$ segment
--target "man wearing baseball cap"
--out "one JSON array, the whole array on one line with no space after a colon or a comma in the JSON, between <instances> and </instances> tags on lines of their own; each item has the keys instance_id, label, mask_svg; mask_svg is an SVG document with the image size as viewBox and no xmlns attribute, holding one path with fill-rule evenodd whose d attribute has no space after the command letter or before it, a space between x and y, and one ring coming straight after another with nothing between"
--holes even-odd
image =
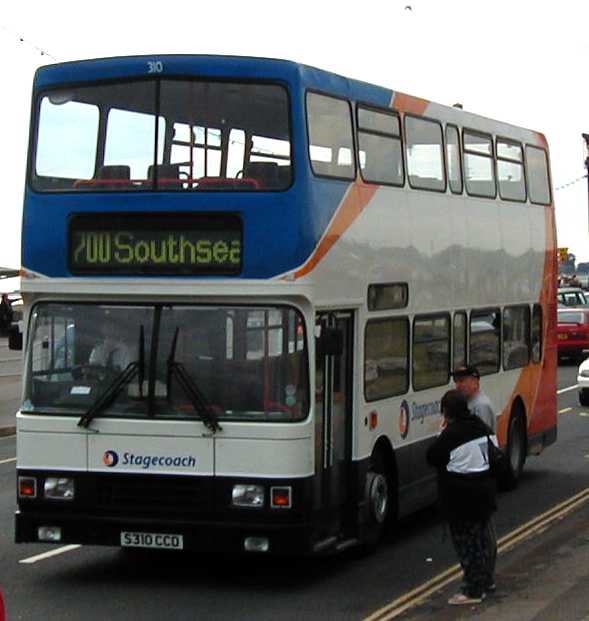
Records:
<instances>
[{"instance_id":1,"label":"man wearing baseball cap","mask_svg":"<svg viewBox=\"0 0 589 621\"><path fill-rule=\"evenodd\" d=\"M453 373L454 381L457 389L465 395L467 399L470 412L478 417L489 426L494 434L496 431L496 418L494 410L490 400L486 394L480 389L480 373L476 366L469 365L457 368Z\"/></svg>"}]
</instances>

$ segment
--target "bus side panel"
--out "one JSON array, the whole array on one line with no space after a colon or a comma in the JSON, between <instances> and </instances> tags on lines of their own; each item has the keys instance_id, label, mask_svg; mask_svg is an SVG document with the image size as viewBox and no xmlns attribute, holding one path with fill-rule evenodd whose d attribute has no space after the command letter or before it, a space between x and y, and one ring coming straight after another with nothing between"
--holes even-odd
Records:
<instances>
[{"instance_id":1,"label":"bus side panel","mask_svg":"<svg viewBox=\"0 0 589 621\"><path fill-rule=\"evenodd\" d=\"M533 440L533 444L541 444L532 452L539 452L543 446L550 444L556 439L557 415L557 398L556 391L557 361L555 335L556 323L556 281L557 275L555 226L552 207L545 207L543 227L539 227L537 222L532 224L532 230L536 235L536 246L540 244L544 252L544 265L542 287L539 298L543 311L543 358L540 364L531 364L523 370L513 391L508 406L500 420L499 436L504 445L507 440L507 436L511 411L515 398L522 397L525 405L528 427L528 438ZM543 228L543 236L538 233L538 228Z\"/></svg>"}]
</instances>

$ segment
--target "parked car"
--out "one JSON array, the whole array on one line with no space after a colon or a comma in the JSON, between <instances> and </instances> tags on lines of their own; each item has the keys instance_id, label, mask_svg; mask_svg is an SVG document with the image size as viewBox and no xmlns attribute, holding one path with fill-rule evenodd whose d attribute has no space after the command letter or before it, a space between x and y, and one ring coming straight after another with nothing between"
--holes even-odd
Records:
<instances>
[{"instance_id":1,"label":"parked car","mask_svg":"<svg viewBox=\"0 0 589 621\"><path fill-rule=\"evenodd\" d=\"M579 387L579 401L582 406L589 406L589 357L580 364L577 375L577 383Z\"/></svg>"},{"instance_id":2,"label":"parked car","mask_svg":"<svg viewBox=\"0 0 589 621\"><path fill-rule=\"evenodd\" d=\"M576 359L580 359L584 357L586 352L589 353L589 308L557 308L557 349L559 357L572 357Z\"/></svg>"},{"instance_id":3,"label":"parked car","mask_svg":"<svg viewBox=\"0 0 589 621\"><path fill-rule=\"evenodd\" d=\"M569 307L581 307L585 306L589 307L589 298L587 293L580 287L559 287L557 294L557 303Z\"/></svg>"},{"instance_id":4,"label":"parked car","mask_svg":"<svg viewBox=\"0 0 589 621\"><path fill-rule=\"evenodd\" d=\"M584 289L589 289L589 273L578 273L577 275L577 279L580 283L580 286Z\"/></svg>"}]
</instances>

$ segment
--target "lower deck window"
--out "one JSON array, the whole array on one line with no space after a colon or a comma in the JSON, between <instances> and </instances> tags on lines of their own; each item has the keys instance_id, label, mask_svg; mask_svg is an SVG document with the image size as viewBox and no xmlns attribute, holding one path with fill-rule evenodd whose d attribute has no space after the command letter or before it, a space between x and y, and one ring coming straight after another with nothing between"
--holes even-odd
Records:
<instances>
[{"instance_id":1,"label":"lower deck window","mask_svg":"<svg viewBox=\"0 0 589 621\"><path fill-rule=\"evenodd\" d=\"M530 308L526 305L505 308L503 314L503 366L505 370L527 366L530 358Z\"/></svg>"},{"instance_id":2,"label":"lower deck window","mask_svg":"<svg viewBox=\"0 0 589 621\"><path fill-rule=\"evenodd\" d=\"M448 316L416 317L414 322L413 341L413 386L415 390L420 390L435 386L447 384L449 380L450 364L450 320Z\"/></svg>"},{"instance_id":3,"label":"lower deck window","mask_svg":"<svg viewBox=\"0 0 589 621\"><path fill-rule=\"evenodd\" d=\"M365 397L367 401L371 401L402 394L408 390L409 378L409 321L405 318L371 320L367 323L365 334L365 364L364 375Z\"/></svg>"},{"instance_id":4,"label":"lower deck window","mask_svg":"<svg viewBox=\"0 0 589 621\"><path fill-rule=\"evenodd\" d=\"M469 352L469 364L478 367L479 371L482 375L494 373L499 370L500 364L501 315L498 309L478 311L472 311L470 319Z\"/></svg>"}]
</instances>

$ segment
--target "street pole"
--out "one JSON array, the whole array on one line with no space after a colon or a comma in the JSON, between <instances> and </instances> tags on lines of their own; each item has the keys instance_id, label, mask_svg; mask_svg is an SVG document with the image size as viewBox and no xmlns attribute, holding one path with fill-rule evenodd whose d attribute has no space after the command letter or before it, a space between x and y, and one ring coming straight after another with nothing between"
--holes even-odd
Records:
<instances>
[{"instance_id":1,"label":"street pole","mask_svg":"<svg viewBox=\"0 0 589 621\"><path fill-rule=\"evenodd\" d=\"M585 158L584 162L586 170L586 175L588 183L588 215L589 213L589 134L583 133L582 136L585 142ZM589 231L589 216L588 218L588 233Z\"/></svg>"}]
</instances>

